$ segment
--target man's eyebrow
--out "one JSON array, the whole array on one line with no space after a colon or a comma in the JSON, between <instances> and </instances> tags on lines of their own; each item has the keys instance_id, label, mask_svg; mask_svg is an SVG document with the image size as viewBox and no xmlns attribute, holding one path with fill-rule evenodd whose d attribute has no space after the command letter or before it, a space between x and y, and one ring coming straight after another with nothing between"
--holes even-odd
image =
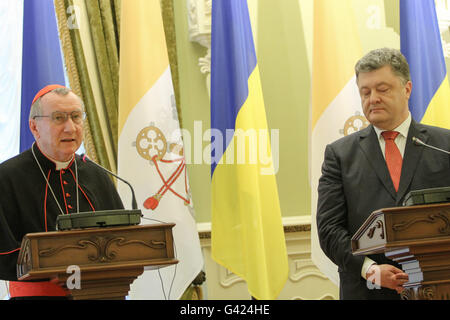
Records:
<instances>
[{"instance_id":1,"label":"man's eyebrow","mask_svg":"<svg viewBox=\"0 0 450 320\"><path fill-rule=\"evenodd\" d=\"M378 87L383 85L390 86L392 85L386 82L382 81L382 82L375 84L374 88L375 87ZM368 86L364 86L360 87L360 90L367 89L370 87Z\"/></svg>"}]
</instances>

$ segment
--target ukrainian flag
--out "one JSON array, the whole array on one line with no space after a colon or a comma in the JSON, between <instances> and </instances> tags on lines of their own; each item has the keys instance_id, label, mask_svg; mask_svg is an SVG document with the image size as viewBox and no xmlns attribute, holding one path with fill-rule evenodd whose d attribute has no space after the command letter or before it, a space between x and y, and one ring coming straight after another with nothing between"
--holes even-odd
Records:
<instances>
[{"instance_id":1,"label":"ukrainian flag","mask_svg":"<svg viewBox=\"0 0 450 320\"><path fill-rule=\"evenodd\" d=\"M415 120L426 124L433 125L450 129L450 90L437 18L434 0L400 0L400 16L401 50L410 64L411 78L413 85L412 94L410 100L410 108L412 115Z\"/></svg>"},{"instance_id":2,"label":"ukrainian flag","mask_svg":"<svg viewBox=\"0 0 450 320\"><path fill-rule=\"evenodd\" d=\"M258 299L276 299L283 287L288 277L288 263L275 174L272 162L268 165L252 158L252 154L260 155L261 151L268 152L270 145L267 139L261 138L268 130L261 86L248 9L246 0L215 0L212 4L212 50L211 97L212 199L212 257L217 262L245 280L251 295ZM241 156L246 156L246 161L238 161ZM242 132L247 137L242 140L239 136ZM246 139L251 136L258 139Z\"/></svg>"}]
</instances>

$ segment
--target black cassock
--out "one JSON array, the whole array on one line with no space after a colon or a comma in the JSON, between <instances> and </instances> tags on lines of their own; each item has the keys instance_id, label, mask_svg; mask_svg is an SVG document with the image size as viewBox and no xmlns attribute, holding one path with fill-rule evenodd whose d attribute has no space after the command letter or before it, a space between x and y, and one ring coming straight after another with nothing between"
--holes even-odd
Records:
<instances>
[{"instance_id":1,"label":"black cassock","mask_svg":"<svg viewBox=\"0 0 450 320\"><path fill-rule=\"evenodd\" d=\"M79 212L119 209L123 209L123 204L112 181L108 175L91 163L82 161L80 156L76 155L76 166L74 159L66 169L56 170L55 163L46 157L39 149L35 143L32 148L0 164L0 279L13 281L17 280L16 265L22 238L26 233L56 231L56 219L62 210L64 214L77 213L76 173L78 173L79 193ZM51 187L47 186L45 175ZM42 173L38 165L37 160L42 168ZM54 198L59 202L59 207ZM50 190L54 191L55 197ZM36 159L32 152L33 149Z\"/></svg>"}]
</instances>

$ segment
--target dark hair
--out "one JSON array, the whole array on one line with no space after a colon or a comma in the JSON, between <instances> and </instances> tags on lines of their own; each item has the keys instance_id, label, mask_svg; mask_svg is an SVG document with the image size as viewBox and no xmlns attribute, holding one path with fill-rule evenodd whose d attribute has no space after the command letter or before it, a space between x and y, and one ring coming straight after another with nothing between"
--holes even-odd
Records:
<instances>
[{"instance_id":1,"label":"dark hair","mask_svg":"<svg viewBox=\"0 0 450 320\"><path fill-rule=\"evenodd\" d=\"M355 68L356 79L358 80L359 73L370 72L381 68L387 65L389 65L394 73L400 78L405 85L410 79L410 74L409 65L405 57L399 50L390 48L379 48L371 51L362 58L356 63Z\"/></svg>"}]
</instances>

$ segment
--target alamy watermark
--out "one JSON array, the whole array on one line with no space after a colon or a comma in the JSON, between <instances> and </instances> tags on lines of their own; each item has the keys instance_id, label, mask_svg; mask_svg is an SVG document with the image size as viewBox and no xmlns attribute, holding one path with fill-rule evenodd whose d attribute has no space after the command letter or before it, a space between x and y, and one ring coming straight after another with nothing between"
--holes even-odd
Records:
<instances>
[{"instance_id":1,"label":"alamy watermark","mask_svg":"<svg viewBox=\"0 0 450 320\"><path fill-rule=\"evenodd\" d=\"M81 289L81 271L79 266L75 265L71 265L67 267L66 272L66 273L71 274L67 279L66 281L66 285L67 289L72 290L77 289Z\"/></svg>"},{"instance_id":2,"label":"alamy watermark","mask_svg":"<svg viewBox=\"0 0 450 320\"><path fill-rule=\"evenodd\" d=\"M375 268L373 272L367 277L366 284L368 289L371 290L377 289L377 290L381 289L381 273L379 268Z\"/></svg>"},{"instance_id":3,"label":"alamy watermark","mask_svg":"<svg viewBox=\"0 0 450 320\"><path fill-rule=\"evenodd\" d=\"M202 121L195 121L194 126L193 135L186 128L172 133L169 141L179 141L182 135L184 147L184 157L187 164L197 164L244 165L253 165L259 167L261 175L273 175L277 173L279 168L279 129L271 129L270 132L266 129L226 129L225 134L219 129L210 128L203 130Z\"/></svg>"},{"instance_id":4,"label":"alamy watermark","mask_svg":"<svg viewBox=\"0 0 450 320\"><path fill-rule=\"evenodd\" d=\"M79 6L75 5L71 5L67 7L66 13L68 14L67 21L67 27L71 30L75 29L79 29L79 23L78 25L77 15L79 18L81 11L81 10Z\"/></svg>"}]
</instances>

